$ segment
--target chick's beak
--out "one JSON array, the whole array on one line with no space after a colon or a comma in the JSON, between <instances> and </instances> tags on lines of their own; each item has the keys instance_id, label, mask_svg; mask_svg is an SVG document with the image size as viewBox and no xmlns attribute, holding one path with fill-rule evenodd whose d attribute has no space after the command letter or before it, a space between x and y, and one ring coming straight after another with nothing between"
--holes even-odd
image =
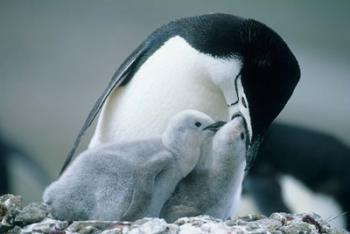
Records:
<instances>
[{"instance_id":1,"label":"chick's beak","mask_svg":"<svg viewBox=\"0 0 350 234\"><path fill-rule=\"evenodd\" d=\"M226 124L226 122L224 121L219 121L214 123L210 125L209 125L202 129L205 130L209 130L213 132L217 132L222 126Z\"/></svg>"}]
</instances>

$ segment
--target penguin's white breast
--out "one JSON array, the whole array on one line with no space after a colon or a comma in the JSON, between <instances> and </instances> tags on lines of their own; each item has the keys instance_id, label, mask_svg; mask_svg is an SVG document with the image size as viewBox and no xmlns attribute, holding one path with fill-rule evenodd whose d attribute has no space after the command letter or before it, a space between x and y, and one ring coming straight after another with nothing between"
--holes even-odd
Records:
<instances>
[{"instance_id":1,"label":"penguin's white breast","mask_svg":"<svg viewBox=\"0 0 350 234\"><path fill-rule=\"evenodd\" d=\"M209 55L201 53L193 48L179 35L170 39L160 48L150 56L138 70L126 86L117 88L112 93L103 107L94 135L90 143L90 147L104 143L125 140L143 139L147 138L160 136L170 118L178 112L187 109L194 109L206 113L216 120L226 120L228 117L228 108L223 94L217 85L214 84L213 80L218 79L232 81L232 90L234 86L232 77L238 72L240 65L236 60L222 59L215 58Z\"/></svg>"}]
</instances>

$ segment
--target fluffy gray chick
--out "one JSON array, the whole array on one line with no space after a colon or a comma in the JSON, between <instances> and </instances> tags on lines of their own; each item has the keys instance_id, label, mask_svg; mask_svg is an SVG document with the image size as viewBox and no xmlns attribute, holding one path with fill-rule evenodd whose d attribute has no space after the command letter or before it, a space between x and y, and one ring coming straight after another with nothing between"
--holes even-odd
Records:
<instances>
[{"instance_id":1,"label":"fluffy gray chick","mask_svg":"<svg viewBox=\"0 0 350 234\"><path fill-rule=\"evenodd\" d=\"M211 118L203 113L193 110L187 110L180 113L171 118L165 131L159 139L146 140L115 144L109 144L87 150L80 155L63 174L44 191L43 201L51 206L53 217L64 220L85 220L89 219L110 220L134 220L146 216L153 217L158 216L162 207L171 195L179 181L191 171L197 163L200 156L200 148L205 139L214 135L204 128L214 122Z\"/></svg>"},{"instance_id":2,"label":"fluffy gray chick","mask_svg":"<svg viewBox=\"0 0 350 234\"><path fill-rule=\"evenodd\" d=\"M194 216L207 214L217 218L225 219L232 215L237 208L239 202L246 163L246 150L247 132L243 118L238 116L223 126L215 135L212 139L211 144L204 145L202 153L198 163L191 173L180 182L172 196L165 204L161 211L160 217L165 218L168 222L172 222L181 217L188 216Z\"/></svg>"}]
</instances>

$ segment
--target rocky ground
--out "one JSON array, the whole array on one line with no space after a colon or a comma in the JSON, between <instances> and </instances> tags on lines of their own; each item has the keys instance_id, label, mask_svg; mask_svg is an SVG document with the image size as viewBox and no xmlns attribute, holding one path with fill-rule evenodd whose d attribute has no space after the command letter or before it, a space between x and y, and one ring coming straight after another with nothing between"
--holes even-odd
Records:
<instances>
[{"instance_id":1,"label":"rocky ground","mask_svg":"<svg viewBox=\"0 0 350 234\"><path fill-rule=\"evenodd\" d=\"M185 234L216 233L220 234L229 233L248 233L255 234L272 233L276 234L289 233L295 234L304 233L328 233L333 234L348 233L347 231L331 227L328 223L319 216L315 214L296 214L274 213L269 217L258 215L251 215L223 221L208 216L188 217L179 219L173 223L166 223L163 219L155 218L146 218L138 220L134 222L106 221L79 221L71 222L55 220L50 216L48 207L44 204L40 203L32 203L22 209L21 197L8 194L0 197L0 233L24 233L22 234L31 233L65 234L73 233L90 234L101 233L105 234L130 233L134 234L153 233L176 233Z\"/></svg>"}]
</instances>

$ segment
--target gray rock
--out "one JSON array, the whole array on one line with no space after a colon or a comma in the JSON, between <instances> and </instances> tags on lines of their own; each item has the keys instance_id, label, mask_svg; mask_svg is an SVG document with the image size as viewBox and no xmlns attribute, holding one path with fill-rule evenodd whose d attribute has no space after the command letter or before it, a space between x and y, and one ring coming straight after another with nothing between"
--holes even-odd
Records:
<instances>
[{"instance_id":1,"label":"gray rock","mask_svg":"<svg viewBox=\"0 0 350 234\"><path fill-rule=\"evenodd\" d=\"M290 234L299 233L329 233L327 234L335 233L339 234L344 233L349 233L344 230L331 227L329 224L318 215L314 213L301 213L297 214L277 213L273 213L269 218L273 220L279 221L281 223L281 227L276 228L275 230L281 231L284 233L292 233Z\"/></svg>"},{"instance_id":2,"label":"gray rock","mask_svg":"<svg viewBox=\"0 0 350 234\"><path fill-rule=\"evenodd\" d=\"M0 197L0 217L1 221L0 226L0 233L4 232L14 227L16 214L17 215L19 213L22 207L21 206L22 199L21 196L16 196L11 194L7 194Z\"/></svg>"},{"instance_id":3,"label":"gray rock","mask_svg":"<svg viewBox=\"0 0 350 234\"><path fill-rule=\"evenodd\" d=\"M179 227L179 233L183 234L198 233L219 233L217 234L224 233L228 233L231 229L227 226L225 224L222 220L216 219L209 216L198 216L196 217L184 217L177 220L174 224L177 224Z\"/></svg>"},{"instance_id":4,"label":"gray rock","mask_svg":"<svg viewBox=\"0 0 350 234\"><path fill-rule=\"evenodd\" d=\"M21 209L22 207L22 198L23 197L10 194L7 194L0 196L0 204L4 205L8 210L15 209Z\"/></svg>"},{"instance_id":5,"label":"gray rock","mask_svg":"<svg viewBox=\"0 0 350 234\"><path fill-rule=\"evenodd\" d=\"M111 221L74 221L67 229L68 232L84 234L91 234L100 233L105 230L106 230L119 229L123 231L125 227L127 227L131 224L127 222Z\"/></svg>"},{"instance_id":6,"label":"gray rock","mask_svg":"<svg viewBox=\"0 0 350 234\"><path fill-rule=\"evenodd\" d=\"M6 234L20 234L21 232L21 228L18 226L16 226L6 232Z\"/></svg>"},{"instance_id":7,"label":"gray rock","mask_svg":"<svg viewBox=\"0 0 350 234\"><path fill-rule=\"evenodd\" d=\"M307 223L301 222L293 222L288 225L284 226L283 225L280 229L283 233L298 234L317 234L321 233L320 231L319 233L315 226L311 225Z\"/></svg>"},{"instance_id":8,"label":"gray rock","mask_svg":"<svg viewBox=\"0 0 350 234\"><path fill-rule=\"evenodd\" d=\"M48 206L42 203L32 203L22 209L16 217L14 222L20 226L23 226L29 224L42 221L48 214Z\"/></svg>"},{"instance_id":9,"label":"gray rock","mask_svg":"<svg viewBox=\"0 0 350 234\"><path fill-rule=\"evenodd\" d=\"M134 222L129 228L127 233L134 234L144 234L148 233L152 234L171 233L176 233L174 229L170 229L164 219L154 218L144 218Z\"/></svg>"},{"instance_id":10,"label":"gray rock","mask_svg":"<svg viewBox=\"0 0 350 234\"><path fill-rule=\"evenodd\" d=\"M113 229L108 229L100 233L103 234L121 234L123 233L122 229L118 228L111 228Z\"/></svg>"},{"instance_id":11,"label":"gray rock","mask_svg":"<svg viewBox=\"0 0 350 234\"><path fill-rule=\"evenodd\" d=\"M264 229L265 230L270 231L268 232L273 232L277 230L281 227L282 223L277 220L272 219L268 218L264 218L257 221L256 220L257 225L258 225Z\"/></svg>"},{"instance_id":12,"label":"gray rock","mask_svg":"<svg viewBox=\"0 0 350 234\"><path fill-rule=\"evenodd\" d=\"M22 228L21 233L21 234L38 233L52 234L57 233L55 234L63 233L61 234L66 233L65 230L68 226L69 225L67 221L63 221L55 220L49 218L45 218L45 219L38 223L34 223L30 225L28 225Z\"/></svg>"}]
</instances>

